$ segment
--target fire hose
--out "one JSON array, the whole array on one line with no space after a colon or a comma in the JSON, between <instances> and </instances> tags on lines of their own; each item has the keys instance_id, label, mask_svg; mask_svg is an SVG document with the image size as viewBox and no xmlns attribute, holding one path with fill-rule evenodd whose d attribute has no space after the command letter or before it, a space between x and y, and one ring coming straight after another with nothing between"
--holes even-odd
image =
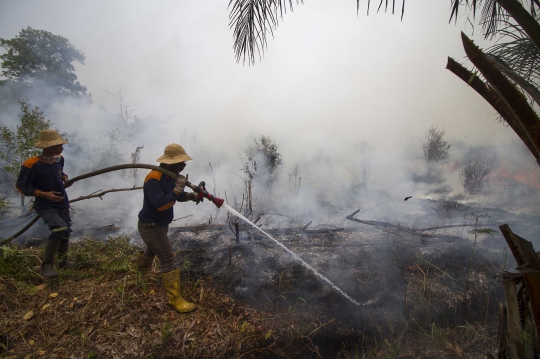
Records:
<instances>
[{"instance_id":1,"label":"fire hose","mask_svg":"<svg viewBox=\"0 0 540 359\"><path fill-rule=\"evenodd\" d=\"M145 164L125 164L121 165L113 166L90 172L73 178L65 182L65 186L81 180L110 172L127 169L139 169L137 168L154 170L158 171L174 179L178 178L179 175L164 168L158 166ZM186 185L195 192L202 194L203 197L208 199L214 203L219 209L224 202L224 200L214 196L206 190L204 181L197 186L186 180ZM0 246L6 245L28 230L41 216L36 215L26 226L12 236L0 242Z\"/></svg>"}]
</instances>

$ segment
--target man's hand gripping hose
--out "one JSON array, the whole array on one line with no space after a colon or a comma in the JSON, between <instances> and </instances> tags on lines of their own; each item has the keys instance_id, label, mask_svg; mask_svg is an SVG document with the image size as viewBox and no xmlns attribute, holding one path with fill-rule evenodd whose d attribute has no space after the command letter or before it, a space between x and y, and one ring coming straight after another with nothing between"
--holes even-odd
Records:
<instances>
[{"instance_id":1,"label":"man's hand gripping hose","mask_svg":"<svg viewBox=\"0 0 540 359\"><path fill-rule=\"evenodd\" d=\"M203 198L206 198L215 204L217 208L219 208L223 205L224 201L223 199L214 196L207 191L205 187L205 182L201 181L198 186L194 186L194 185L188 182L188 187L190 187L194 192L198 193L201 199L201 203L203 200Z\"/></svg>"},{"instance_id":2,"label":"man's hand gripping hose","mask_svg":"<svg viewBox=\"0 0 540 359\"><path fill-rule=\"evenodd\" d=\"M70 179L64 183L66 188L77 181L103 174L120 170L137 168L155 170L160 172L176 180L179 175L159 166L144 164L123 164L121 165L113 166L90 172ZM41 217L37 214L26 226L12 236L0 242L0 246L6 245L25 232ZM210 194L204 189L207 195L205 196L203 191L203 196L211 201L212 201L219 209L224 202L224 200ZM187 181L186 185L195 191L196 186Z\"/></svg>"}]
</instances>

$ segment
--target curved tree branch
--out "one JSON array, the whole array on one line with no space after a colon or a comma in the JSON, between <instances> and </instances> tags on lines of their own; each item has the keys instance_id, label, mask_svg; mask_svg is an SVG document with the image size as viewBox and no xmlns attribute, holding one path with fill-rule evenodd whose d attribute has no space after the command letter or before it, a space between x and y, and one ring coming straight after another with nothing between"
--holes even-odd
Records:
<instances>
[{"instance_id":1,"label":"curved tree branch","mask_svg":"<svg viewBox=\"0 0 540 359\"><path fill-rule=\"evenodd\" d=\"M68 185L80 180L115 171L127 169L139 168L155 170L160 172L174 179L178 178L178 175L164 168L157 166L153 165L141 164L124 164L122 165L112 166L84 174L85 175L78 176L71 179L64 184ZM22 234L32 226L41 216L38 215L22 229L16 233L12 236L0 242L0 246L2 246L9 243ZM194 190L195 186L188 181L187 180L187 186ZM110 190L104 192L113 192L119 190ZM100 194L93 196L97 198ZM80 198L75 200L81 200ZM88 196L88 198L93 198Z\"/></svg>"}]
</instances>

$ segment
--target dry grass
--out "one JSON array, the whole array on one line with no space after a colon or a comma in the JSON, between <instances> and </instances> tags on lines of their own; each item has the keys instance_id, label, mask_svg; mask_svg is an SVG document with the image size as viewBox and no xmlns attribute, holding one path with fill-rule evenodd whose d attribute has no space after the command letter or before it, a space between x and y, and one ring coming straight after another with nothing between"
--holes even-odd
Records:
<instances>
[{"instance_id":1,"label":"dry grass","mask_svg":"<svg viewBox=\"0 0 540 359\"><path fill-rule=\"evenodd\" d=\"M142 277L134 268L135 249L129 245L129 238L119 237L103 241L85 238L72 245L71 254L78 264L77 269L60 271L59 278L45 282L39 274L39 261L43 248L1 248L0 256L0 357L9 358L275 358L467 358L482 357L492 347L496 318L486 311L490 303L485 304L486 312L471 316L469 323L454 324L449 318L473 301L488 298L493 282L475 267L462 288L452 284L456 279L449 269L419 260L405 264L403 274L408 281L406 325L397 324L389 317L385 325L378 324L369 326L369 312L365 323L340 323L324 306L312 307L308 298L287 303L286 293L296 288L302 274L291 265L271 278L267 287L284 294L280 303L261 303L260 308L250 308L232 297L226 284L211 277L186 277L182 282L184 296L197 304L197 310L187 314L176 313L165 305L165 296L156 267L148 277ZM448 312L448 318L436 313Z\"/></svg>"},{"instance_id":2,"label":"dry grass","mask_svg":"<svg viewBox=\"0 0 540 359\"><path fill-rule=\"evenodd\" d=\"M165 297L157 272L145 278L135 271L133 261L136 251L128 245L128 239L120 237L104 242L87 238L79 241L72 246L71 254L77 258L78 269L60 271L58 278L46 282L40 277L38 264L43 249L4 249L0 262L0 314L0 356L10 358L212 358L232 357L287 356L285 348L297 341L304 351L316 351L309 341L325 323L307 321L299 313L288 311L278 313L244 307L232 298L210 278L188 279L182 282L184 296L197 304L197 310L188 314L175 313L165 305Z\"/></svg>"}]
</instances>

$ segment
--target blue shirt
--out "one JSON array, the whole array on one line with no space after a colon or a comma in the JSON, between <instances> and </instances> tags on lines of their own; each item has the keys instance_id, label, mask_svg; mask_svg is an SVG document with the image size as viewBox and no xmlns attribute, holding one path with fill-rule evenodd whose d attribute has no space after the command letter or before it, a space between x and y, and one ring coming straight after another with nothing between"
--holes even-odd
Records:
<instances>
[{"instance_id":1,"label":"blue shirt","mask_svg":"<svg viewBox=\"0 0 540 359\"><path fill-rule=\"evenodd\" d=\"M143 207L138 216L140 220L144 222L155 223L163 226L167 226L172 222L174 215L173 205L177 202L186 202L185 198L186 192L182 192L178 194L173 191L175 184L175 180L167 176L156 170L152 170L146 177L144 182L143 189L144 196Z\"/></svg>"},{"instance_id":2,"label":"blue shirt","mask_svg":"<svg viewBox=\"0 0 540 359\"><path fill-rule=\"evenodd\" d=\"M64 209L69 208L68 196L65 190L63 177L67 177L63 171L64 162L63 156L59 162L50 163L46 162L38 156L25 160L22 166L16 183L16 187L18 191L26 196L35 196L35 201L34 208L37 210L49 208ZM64 199L59 202L53 202L39 196L40 192L52 192L60 192Z\"/></svg>"}]
</instances>

